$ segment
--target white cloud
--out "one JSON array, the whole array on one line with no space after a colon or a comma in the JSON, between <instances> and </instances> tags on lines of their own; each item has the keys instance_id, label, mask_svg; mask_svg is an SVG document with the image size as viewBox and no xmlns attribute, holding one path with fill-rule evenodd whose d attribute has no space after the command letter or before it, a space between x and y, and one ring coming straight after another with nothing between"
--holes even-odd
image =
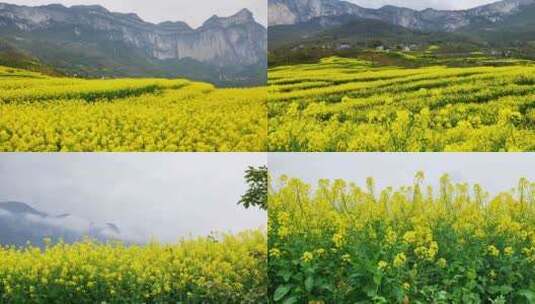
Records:
<instances>
[{"instance_id":1,"label":"white cloud","mask_svg":"<svg viewBox=\"0 0 535 304\"><path fill-rule=\"evenodd\" d=\"M74 216L65 217L61 218L49 217L43 217L36 215L30 214L25 215L25 219L31 222L38 224L55 227L56 228L68 229L81 234L87 233L90 229L91 222L86 219L80 217Z\"/></svg>"}]
</instances>

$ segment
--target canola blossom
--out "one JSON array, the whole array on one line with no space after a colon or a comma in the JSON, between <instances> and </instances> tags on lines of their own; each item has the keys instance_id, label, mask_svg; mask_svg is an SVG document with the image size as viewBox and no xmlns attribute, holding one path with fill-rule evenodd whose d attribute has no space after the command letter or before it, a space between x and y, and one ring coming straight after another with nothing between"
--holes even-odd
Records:
<instances>
[{"instance_id":1,"label":"canola blossom","mask_svg":"<svg viewBox=\"0 0 535 304\"><path fill-rule=\"evenodd\" d=\"M265 303L267 282L266 265L266 243L265 232L251 231L235 235L226 235L220 241L209 237L182 241L175 245L168 245L153 243L143 246L138 245L130 246L118 244L100 244L89 240L69 245L61 243L42 249L32 247L22 248L0 247L0 303L20 304L25 303L105 303L109 304L124 303Z\"/></svg>"},{"instance_id":2,"label":"canola blossom","mask_svg":"<svg viewBox=\"0 0 535 304\"><path fill-rule=\"evenodd\" d=\"M269 91L268 102L269 134L269 151L412 151L416 152L437 151L535 151L535 65L525 62L506 62L503 66L465 67L459 68L439 66L416 68L377 67L365 61L332 57L322 59L319 63L277 67L269 70Z\"/></svg>"},{"instance_id":3,"label":"canola blossom","mask_svg":"<svg viewBox=\"0 0 535 304\"><path fill-rule=\"evenodd\" d=\"M127 79L91 80L51 77L32 72L0 67L0 151L62 152L103 151L165 151L170 152L193 151L212 152L219 151L265 151L267 147L266 88L237 88L219 89L210 84L180 79Z\"/></svg>"},{"instance_id":4,"label":"canola blossom","mask_svg":"<svg viewBox=\"0 0 535 304\"><path fill-rule=\"evenodd\" d=\"M446 174L441 178L439 189L424 185L423 173L417 173L414 184L396 189L390 187L378 192L371 177L364 188L343 180L321 180L314 188L298 179L282 177L271 191L269 200L268 253L269 290L270 298L277 303L532 303L535 295L535 184L521 178L517 189L491 196L478 184L471 186L465 183L452 183Z\"/></svg>"}]
</instances>

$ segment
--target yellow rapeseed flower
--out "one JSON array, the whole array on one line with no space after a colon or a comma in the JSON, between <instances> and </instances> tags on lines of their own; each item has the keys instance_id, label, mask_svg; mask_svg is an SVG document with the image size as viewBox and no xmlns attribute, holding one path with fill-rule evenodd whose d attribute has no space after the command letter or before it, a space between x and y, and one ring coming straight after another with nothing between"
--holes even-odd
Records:
<instances>
[{"instance_id":1,"label":"yellow rapeseed flower","mask_svg":"<svg viewBox=\"0 0 535 304\"><path fill-rule=\"evenodd\" d=\"M498 255L499 257L500 251L500 250L493 245L489 245L487 248L487 251L489 255L497 257Z\"/></svg>"},{"instance_id":2,"label":"yellow rapeseed flower","mask_svg":"<svg viewBox=\"0 0 535 304\"><path fill-rule=\"evenodd\" d=\"M307 251L305 252L304 252L302 257L301 259L306 263L310 262L312 261L314 257L313 253Z\"/></svg>"},{"instance_id":3,"label":"yellow rapeseed flower","mask_svg":"<svg viewBox=\"0 0 535 304\"><path fill-rule=\"evenodd\" d=\"M397 268L401 267L405 264L406 260L406 255L404 253L400 253L396 255L393 261L393 266Z\"/></svg>"}]
</instances>

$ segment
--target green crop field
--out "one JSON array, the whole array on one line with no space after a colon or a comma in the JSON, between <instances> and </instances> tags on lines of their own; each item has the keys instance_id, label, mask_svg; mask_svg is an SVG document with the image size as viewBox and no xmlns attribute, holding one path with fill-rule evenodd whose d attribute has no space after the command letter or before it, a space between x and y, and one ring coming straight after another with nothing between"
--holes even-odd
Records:
<instances>
[{"instance_id":1,"label":"green crop field","mask_svg":"<svg viewBox=\"0 0 535 304\"><path fill-rule=\"evenodd\" d=\"M489 62L489 66L465 67L434 66L415 68L389 67L378 67L367 61L335 57L323 58L319 63L276 67L269 70L268 120L269 128L268 138L270 151L535 151L535 66L528 61L503 60L499 62Z\"/></svg>"},{"instance_id":2,"label":"green crop field","mask_svg":"<svg viewBox=\"0 0 535 304\"><path fill-rule=\"evenodd\" d=\"M197 151L263 151L267 148L266 87L219 89L210 84L180 79L129 79L91 80L51 77L24 70L0 67L0 151Z\"/></svg>"}]
</instances>

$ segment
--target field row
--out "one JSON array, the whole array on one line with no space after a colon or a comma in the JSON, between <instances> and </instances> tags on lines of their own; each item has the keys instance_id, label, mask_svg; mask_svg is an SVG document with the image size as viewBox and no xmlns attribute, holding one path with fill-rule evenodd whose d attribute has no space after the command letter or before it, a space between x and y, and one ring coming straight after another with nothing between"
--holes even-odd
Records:
<instances>
[{"instance_id":1,"label":"field row","mask_svg":"<svg viewBox=\"0 0 535 304\"><path fill-rule=\"evenodd\" d=\"M123 80L86 80L38 77L10 77L0 74L0 79L5 78L0 85L6 88L0 96L0 151L228 151L265 151L267 145L266 88L218 89L209 84L180 80L129 79Z\"/></svg>"},{"instance_id":2,"label":"field row","mask_svg":"<svg viewBox=\"0 0 535 304\"><path fill-rule=\"evenodd\" d=\"M368 62L353 59L325 58L320 63L276 68L269 71L269 87L218 89L209 84L186 80L146 79L90 80L51 77L19 70L0 69L0 151L275 151L535 151L535 66L524 63L498 67L480 67L450 68L441 66L412 69L393 67L375 67Z\"/></svg>"},{"instance_id":3,"label":"field row","mask_svg":"<svg viewBox=\"0 0 535 304\"><path fill-rule=\"evenodd\" d=\"M268 100L269 132L269 151L533 151L535 134L535 66L522 66L458 68L432 67L415 69L375 68L364 65L358 72L352 68L342 69L338 60L325 60L318 64L300 67L280 67L270 73L271 84ZM327 74L322 73L330 65L334 66ZM351 59L339 59L344 63ZM315 66L318 70L309 70Z\"/></svg>"}]
</instances>

